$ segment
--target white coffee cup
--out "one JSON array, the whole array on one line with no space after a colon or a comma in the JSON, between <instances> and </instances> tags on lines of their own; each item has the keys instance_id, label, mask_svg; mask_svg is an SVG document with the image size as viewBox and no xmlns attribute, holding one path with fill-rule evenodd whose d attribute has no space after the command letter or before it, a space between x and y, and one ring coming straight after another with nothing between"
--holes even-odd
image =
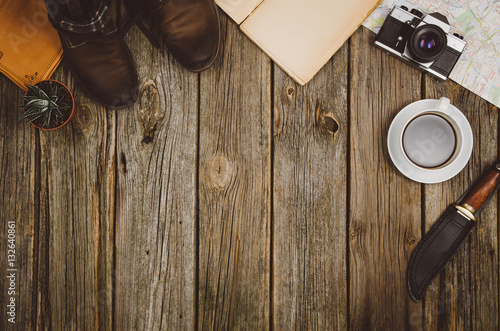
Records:
<instances>
[{"instance_id":1,"label":"white coffee cup","mask_svg":"<svg viewBox=\"0 0 500 331\"><path fill-rule=\"evenodd\" d=\"M471 155L473 142L472 131L469 123L461 111L452 105L448 98L443 97L438 100L428 99L415 102L402 109L396 116L391 124L388 135L388 146L390 157L397 168L406 176L416 181L426 183L435 183L444 181L454 176L463 169Z\"/></svg>"}]
</instances>

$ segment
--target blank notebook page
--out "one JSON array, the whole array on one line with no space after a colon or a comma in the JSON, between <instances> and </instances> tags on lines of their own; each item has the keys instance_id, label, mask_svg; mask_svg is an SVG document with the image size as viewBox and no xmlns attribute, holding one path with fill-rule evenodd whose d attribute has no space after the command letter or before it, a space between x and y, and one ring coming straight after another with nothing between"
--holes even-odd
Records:
<instances>
[{"instance_id":1,"label":"blank notebook page","mask_svg":"<svg viewBox=\"0 0 500 331\"><path fill-rule=\"evenodd\" d=\"M260 5L240 26L244 33L264 50L272 59L302 85L307 83L343 44L376 6L379 1L375 0L264 0Z\"/></svg>"},{"instance_id":2,"label":"blank notebook page","mask_svg":"<svg viewBox=\"0 0 500 331\"><path fill-rule=\"evenodd\" d=\"M224 10L237 24L241 24L247 16L251 14L252 12L263 0L215 0L218 6Z\"/></svg>"}]
</instances>

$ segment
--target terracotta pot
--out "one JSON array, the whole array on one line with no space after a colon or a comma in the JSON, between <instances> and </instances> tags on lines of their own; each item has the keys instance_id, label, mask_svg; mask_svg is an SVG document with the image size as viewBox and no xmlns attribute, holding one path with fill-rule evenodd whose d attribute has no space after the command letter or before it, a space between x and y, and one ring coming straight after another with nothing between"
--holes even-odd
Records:
<instances>
[{"instance_id":1,"label":"terracotta pot","mask_svg":"<svg viewBox=\"0 0 500 331\"><path fill-rule=\"evenodd\" d=\"M39 125L32 122L30 122L31 124L39 129L47 131L54 130L58 129L70 122L74 117L76 113L76 110L74 98L71 92L67 86L62 83L58 81L52 80L48 80L41 81L35 84L35 86L37 86L42 83L50 81L60 85L61 86L68 92L70 97L71 97L72 105L71 113L67 120L60 125L56 127L52 128L43 128ZM29 91L24 95L26 96L28 95Z\"/></svg>"}]
</instances>

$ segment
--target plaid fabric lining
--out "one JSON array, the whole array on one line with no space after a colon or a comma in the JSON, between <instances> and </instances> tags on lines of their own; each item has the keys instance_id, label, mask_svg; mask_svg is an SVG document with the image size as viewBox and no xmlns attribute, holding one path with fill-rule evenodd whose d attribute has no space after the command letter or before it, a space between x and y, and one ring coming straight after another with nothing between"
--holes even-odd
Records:
<instances>
[{"instance_id":1,"label":"plaid fabric lining","mask_svg":"<svg viewBox=\"0 0 500 331\"><path fill-rule=\"evenodd\" d=\"M66 18L61 18L55 17L55 18L62 29L74 32L81 33L89 33L99 31L105 28L111 19L111 15L109 11L109 7L103 2L101 2L98 9L89 21L83 23L77 22L72 21Z\"/></svg>"}]
</instances>

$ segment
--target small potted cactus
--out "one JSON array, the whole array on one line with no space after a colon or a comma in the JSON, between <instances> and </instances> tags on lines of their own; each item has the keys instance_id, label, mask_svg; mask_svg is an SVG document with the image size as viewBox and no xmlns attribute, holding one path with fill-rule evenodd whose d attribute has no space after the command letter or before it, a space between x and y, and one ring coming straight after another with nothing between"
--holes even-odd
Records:
<instances>
[{"instance_id":1,"label":"small potted cactus","mask_svg":"<svg viewBox=\"0 0 500 331\"><path fill-rule=\"evenodd\" d=\"M47 80L39 82L35 85L28 85L28 91L22 98L24 103L19 107L24 109L24 113L18 119L31 123L36 127L43 130L53 130L61 127L68 123L75 115L75 108L73 96L68 88L62 83L52 80Z\"/></svg>"}]
</instances>

